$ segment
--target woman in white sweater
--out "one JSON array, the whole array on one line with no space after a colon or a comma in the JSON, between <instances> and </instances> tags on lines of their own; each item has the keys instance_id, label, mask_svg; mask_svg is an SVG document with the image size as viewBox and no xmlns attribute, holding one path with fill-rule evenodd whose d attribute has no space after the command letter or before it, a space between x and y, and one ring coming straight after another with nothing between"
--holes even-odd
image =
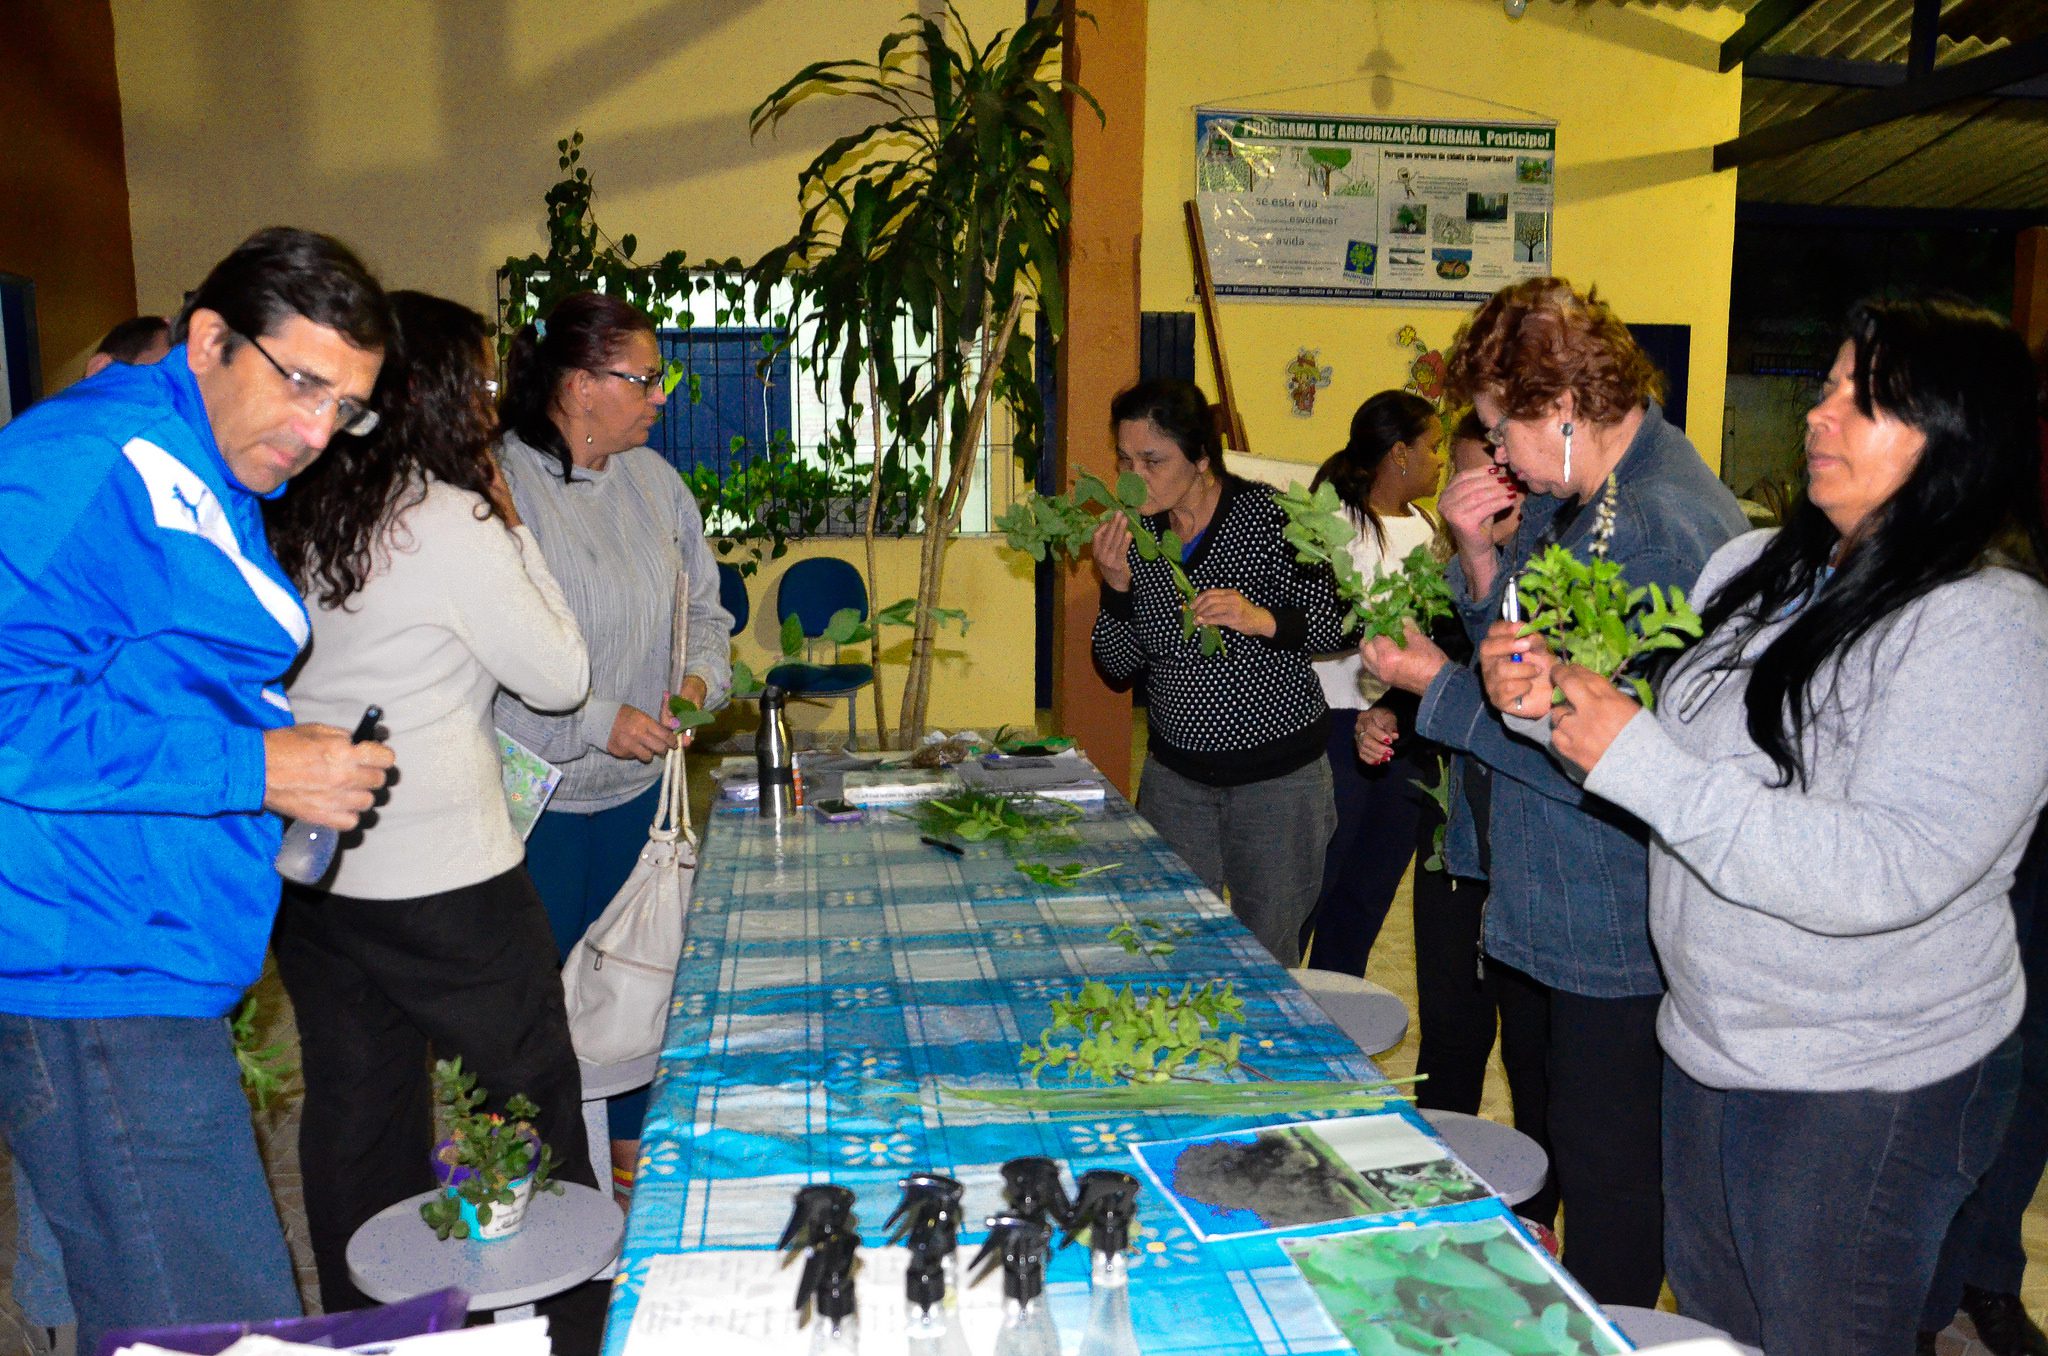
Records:
<instances>
[{"instance_id":1,"label":"woman in white sweater","mask_svg":"<svg viewBox=\"0 0 2048 1356\"><path fill-rule=\"evenodd\" d=\"M1363 672L1359 651L1355 648L1315 660L1314 669L1332 714L1326 751L1334 787L1337 828L1326 849L1320 894L1300 940L1315 967L1361 976L1412 852L1425 798L1413 782L1430 776L1404 746L1398 758L1394 748L1404 722L1412 735L1414 700L1401 693L1383 704L1388 688ZM1419 395L1388 389L1371 396L1354 412L1346 445L1323 462L1312 483L1333 485L1359 532L1350 549L1351 560L1366 580L1394 569L1418 546L1434 548L1438 524L1416 501L1435 492L1441 473L1443 427L1434 407Z\"/></svg>"},{"instance_id":2,"label":"woman in white sweater","mask_svg":"<svg viewBox=\"0 0 2048 1356\"><path fill-rule=\"evenodd\" d=\"M584 701L589 677L585 643L532 535L521 523L490 452L494 363L483 318L467 308L419 293L393 293L403 359L380 393L385 415L377 437L338 440L271 510L270 529L279 560L309 597L314 639L289 691L299 718L353 725L375 704L405 769L365 828L344 838L335 868L315 888L287 885L272 942L301 1032L306 1093L300 1143L309 1226L326 1310L367 1304L349 1279L344 1254L351 1233L378 1210L433 1186L428 1055L461 1059L497 1103L518 1092L540 1104L539 1127L567 1179L594 1186L554 946L503 797L490 706L501 686L538 707L565 711Z\"/></svg>"}]
</instances>

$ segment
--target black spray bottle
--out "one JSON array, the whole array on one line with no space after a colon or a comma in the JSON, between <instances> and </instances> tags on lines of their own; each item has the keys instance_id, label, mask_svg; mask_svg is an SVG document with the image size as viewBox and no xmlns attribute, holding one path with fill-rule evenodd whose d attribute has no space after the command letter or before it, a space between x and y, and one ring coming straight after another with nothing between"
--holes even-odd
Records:
<instances>
[{"instance_id":1,"label":"black spray bottle","mask_svg":"<svg viewBox=\"0 0 2048 1356\"><path fill-rule=\"evenodd\" d=\"M858 1236L848 1230L836 1231L815 1242L807 1257L797 1293L797 1309L810 1305L812 1337L808 1350L812 1356L858 1356L858 1322L853 1276L859 1243Z\"/></svg>"},{"instance_id":2,"label":"black spray bottle","mask_svg":"<svg viewBox=\"0 0 2048 1356\"><path fill-rule=\"evenodd\" d=\"M1000 1257L1004 1281L1004 1314L992 1356L1060 1356L1059 1340L1043 1294L1052 1233L1044 1222L1015 1215L1000 1215L986 1221L991 1233L971 1267L978 1270L988 1258Z\"/></svg>"},{"instance_id":3,"label":"black spray bottle","mask_svg":"<svg viewBox=\"0 0 2048 1356\"><path fill-rule=\"evenodd\" d=\"M910 1356L970 1356L957 1314L960 1279L957 1255L957 1240L964 1187L955 1179L935 1174L915 1174L901 1179L903 1198L886 1224L896 1226L890 1240L906 1242L909 1254L906 1276L906 1323Z\"/></svg>"},{"instance_id":4,"label":"black spray bottle","mask_svg":"<svg viewBox=\"0 0 2048 1356\"><path fill-rule=\"evenodd\" d=\"M1080 1343L1080 1356L1139 1356L1130 1310L1127 1255L1139 1184L1132 1175L1120 1171L1096 1170L1082 1174L1077 1183L1077 1196L1062 1247L1072 1244L1084 1228L1088 1232L1091 1255L1091 1303L1089 1319Z\"/></svg>"},{"instance_id":5,"label":"black spray bottle","mask_svg":"<svg viewBox=\"0 0 2048 1356\"><path fill-rule=\"evenodd\" d=\"M1004 1198L1011 1208L1009 1214L1061 1228L1066 1227L1072 1206L1061 1179L1059 1165L1047 1157L1022 1157L1005 1162L1001 1169L1004 1185Z\"/></svg>"}]
</instances>

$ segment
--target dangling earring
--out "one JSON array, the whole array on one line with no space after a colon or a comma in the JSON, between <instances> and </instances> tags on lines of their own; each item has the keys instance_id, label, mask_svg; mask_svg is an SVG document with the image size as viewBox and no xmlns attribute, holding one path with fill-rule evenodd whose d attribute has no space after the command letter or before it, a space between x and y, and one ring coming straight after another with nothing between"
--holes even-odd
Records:
<instances>
[{"instance_id":1,"label":"dangling earring","mask_svg":"<svg viewBox=\"0 0 2048 1356\"><path fill-rule=\"evenodd\" d=\"M1560 426L1564 441L1563 456L1563 478L1568 483L1571 478L1571 460L1574 425L1571 421L1566 421Z\"/></svg>"}]
</instances>

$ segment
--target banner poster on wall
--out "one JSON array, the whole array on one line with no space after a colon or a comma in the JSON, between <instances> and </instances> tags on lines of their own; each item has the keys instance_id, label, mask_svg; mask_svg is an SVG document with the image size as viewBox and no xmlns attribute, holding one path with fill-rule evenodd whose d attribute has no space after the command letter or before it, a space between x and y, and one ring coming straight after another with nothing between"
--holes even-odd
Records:
<instances>
[{"instance_id":1,"label":"banner poster on wall","mask_svg":"<svg viewBox=\"0 0 2048 1356\"><path fill-rule=\"evenodd\" d=\"M1551 272L1555 123L1397 119L1219 109L1196 109L1196 193L1218 296L1390 302L1475 303L1514 281Z\"/></svg>"}]
</instances>

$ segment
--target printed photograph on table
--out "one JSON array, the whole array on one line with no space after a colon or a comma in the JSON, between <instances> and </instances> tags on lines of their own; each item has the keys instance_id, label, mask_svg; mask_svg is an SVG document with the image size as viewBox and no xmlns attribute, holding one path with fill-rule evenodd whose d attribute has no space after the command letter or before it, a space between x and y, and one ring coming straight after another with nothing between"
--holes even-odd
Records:
<instances>
[{"instance_id":1,"label":"printed photograph on table","mask_svg":"<svg viewBox=\"0 0 2048 1356\"><path fill-rule=\"evenodd\" d=\"M1487 1185L1456 1160L1440 1141L1396 1111L1351 1117L1268 1126L1246 1131L1133 1145L1133 1155L1202 1241L1208 1241L1342 1222L1482 1200L1492 1195Z\"/></svg>"},{"instance_id":2,"label":"printed photograph on table","mask_svg":"<svg viewBox=\"0 0 2048 1356\"><path fill-rule=\"evenodd\" d=\"M1328 1318L1354 1350L1374 1356L1459 1350L1527 1356L1597 1356L1631 1349L1631 1345L1510 1218L1495 1218L1282 1239L1278 1243L1301 1273Z\"/></svg>"}]
</instances>

